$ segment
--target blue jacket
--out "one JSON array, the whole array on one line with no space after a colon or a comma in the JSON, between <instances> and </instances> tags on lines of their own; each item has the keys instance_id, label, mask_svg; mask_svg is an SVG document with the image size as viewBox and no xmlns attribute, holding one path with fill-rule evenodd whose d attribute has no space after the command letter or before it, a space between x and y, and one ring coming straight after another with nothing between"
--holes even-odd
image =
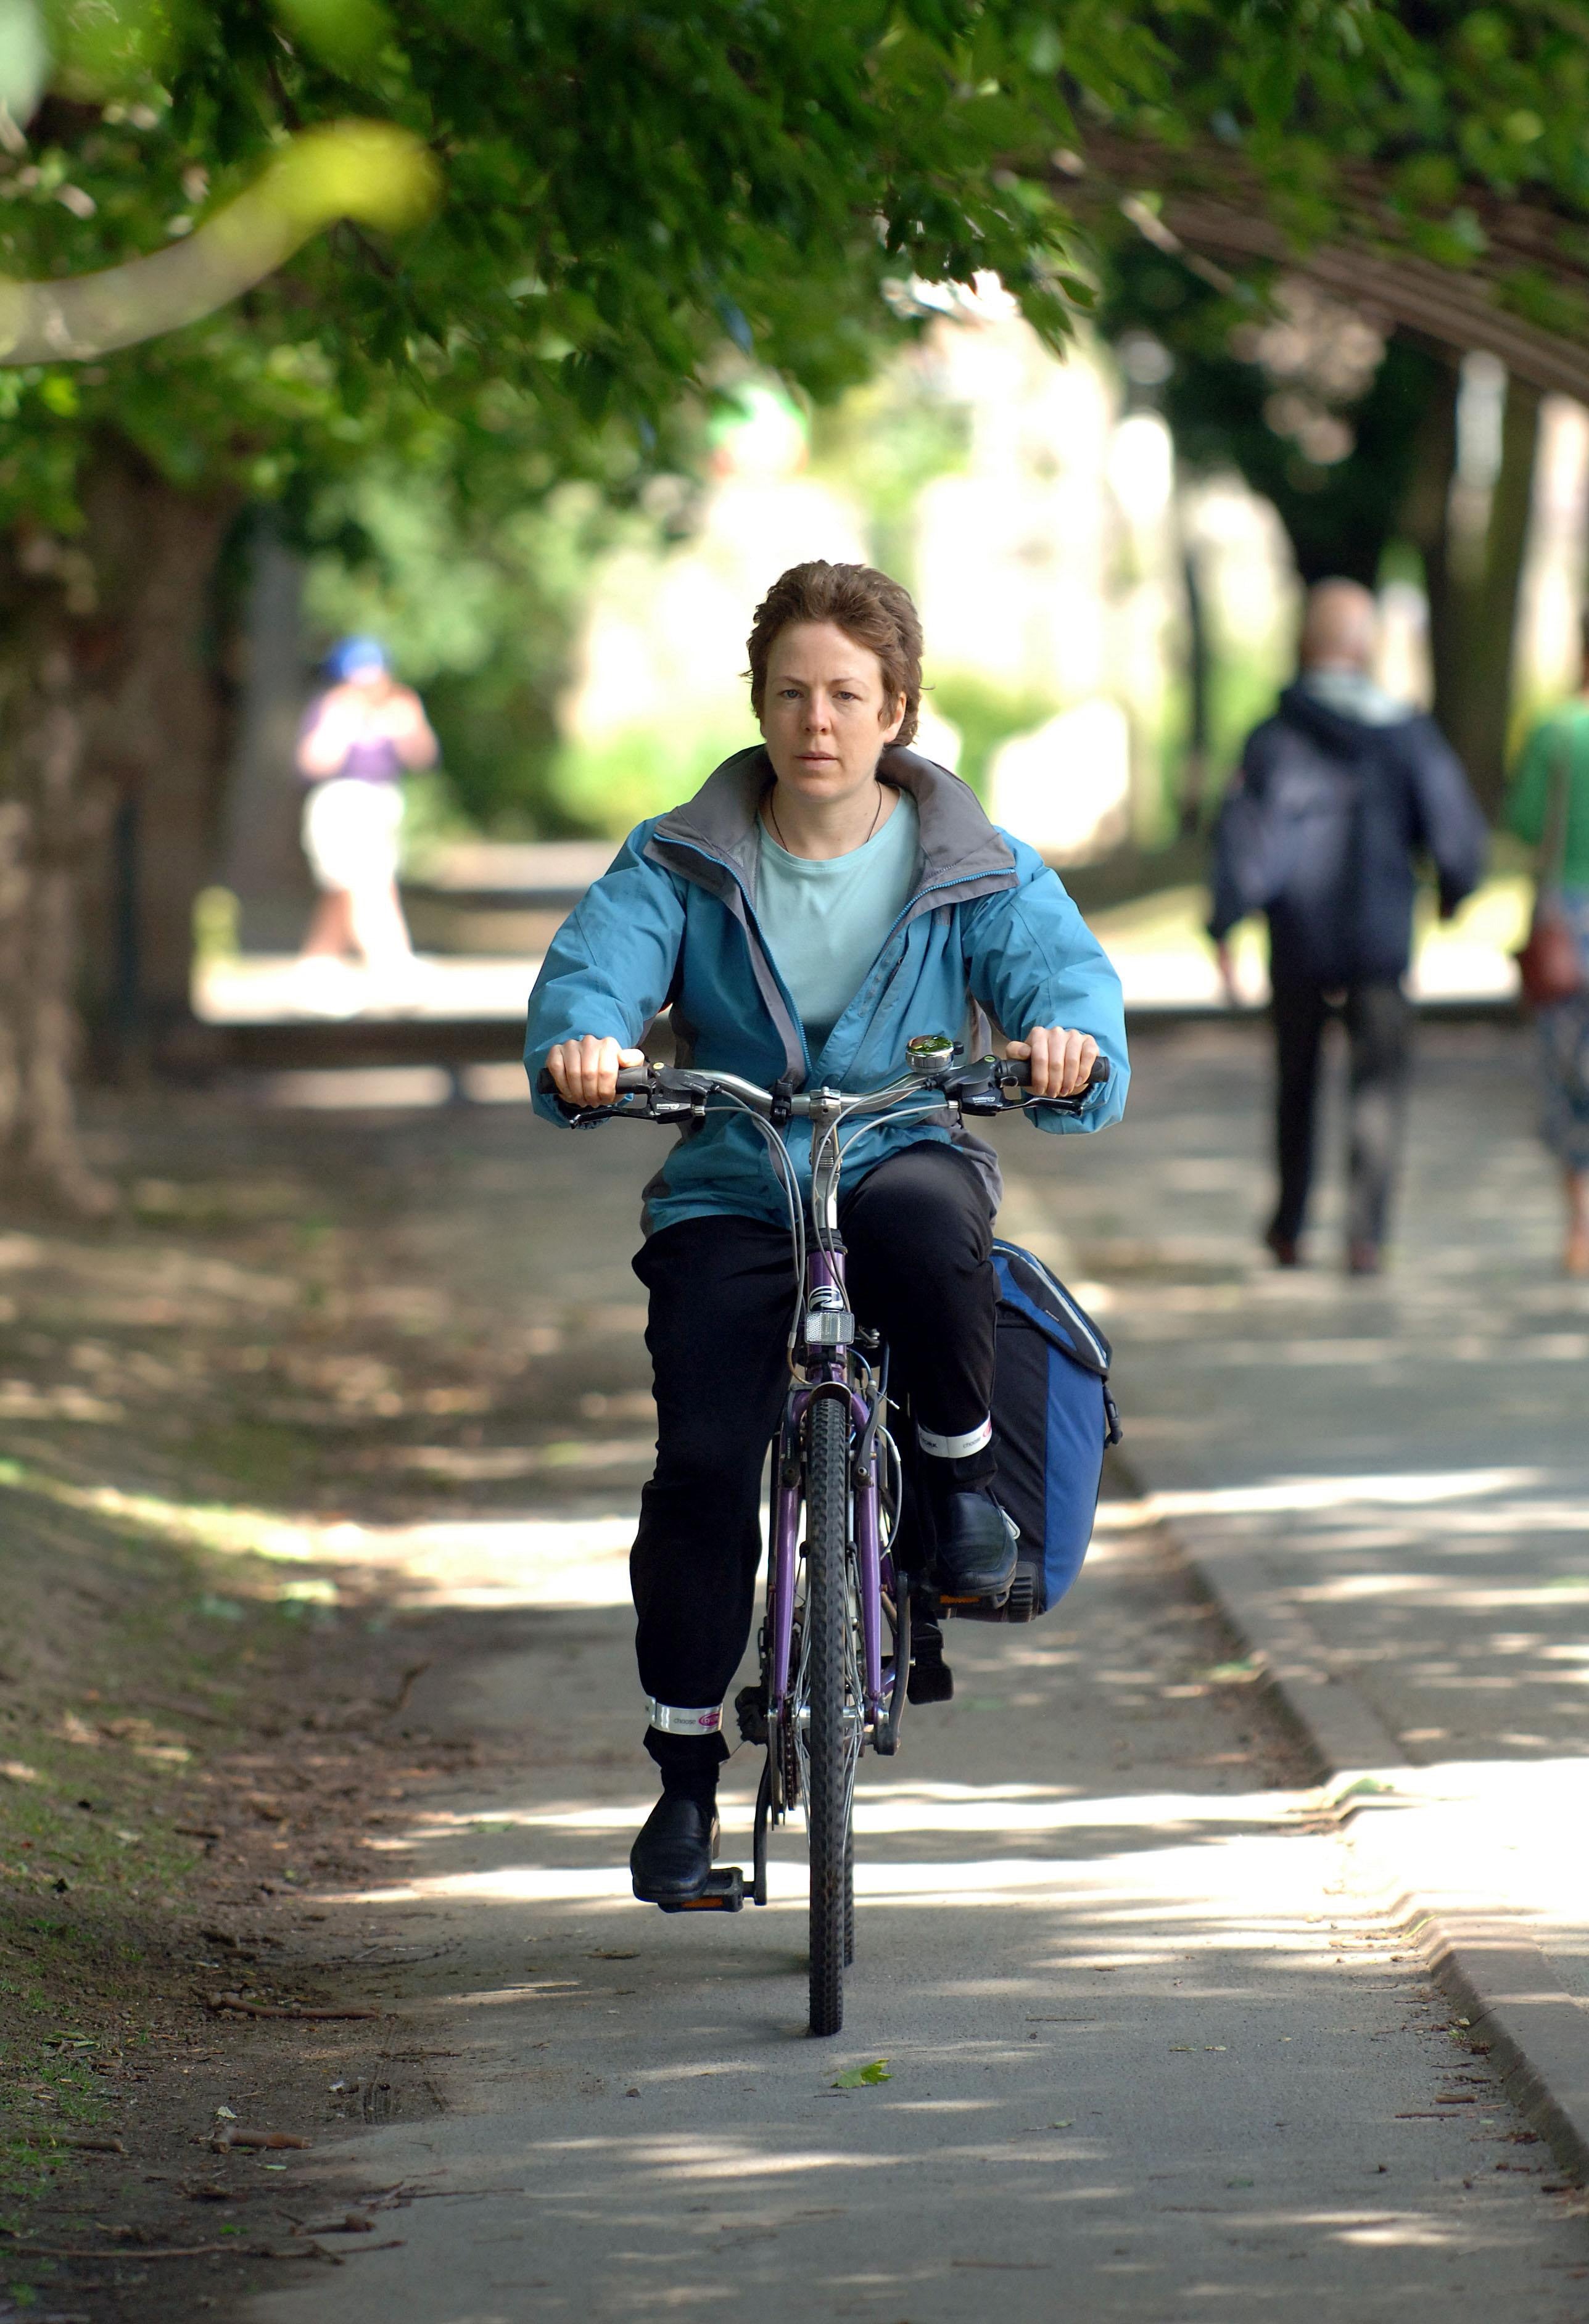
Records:
<instances>
[{"instance_id":1,"label":"blue jacket","mask_svg":"<svg viewBox=\"0 0 1589 2324\"><path fill-rule=\"evenodd\" d=\"M1438 878L1442 912L1449 913L1479 881L1486 855L1487 829L1459 761L1430 717L1416 713L1379 724L1354 718L1294 685L1282 695L1278 713L1252 733L1216 825L1210 933L1217 941L1251 911L1268 914L1273 978L1335 985L1400 979L1409 965L1418 857L1431 857Z\"/></svg>"},{"instance_id":2,"label":"blue jacket","mask_svg":"<svg viewBox=\"0 0 1589 2324\"><path fill-rule=\"evenodd\" d=\"M922 844L914 889L858 991L815 1058L755 918L759 801L773 775L760 745L725 761L688 804L638 826L557 934L531 995L525 1055L532 1087L554 1043L591 1034L637 1047L649 1023L670 1002L678 1059L771 1084L780 1078L855 1090L882 1085L903 1071L907 1039L931 1033L965 1040L974 1056L987 1045L986 1010L1017 1039L1034 1023L1060 1024L1092 1034L1113 1073L1079 1118L1033 1109L1042 1129L1094 1130L1120 1118L1129 1075L1119 980L1058 878L1032 850L992 825L967 785L916 752L887 751L880 772L916 800ZM783 1223L787 1209L761 1136L744 1118L716 1110L684 1133L646 1194L647 1233L695 1216L733 1213ZM984 1172L993 1204L1000 1193L995 1158L982 1142L915 1118L875 1130L855 1158L862 1172L908 1143L952 1138ZM796 1124L788 1145L809 1195L809 1137ZM555 1122L570 1120L559 1100L536 1095L537 1109Z\"/></svg>"}]
</instances>

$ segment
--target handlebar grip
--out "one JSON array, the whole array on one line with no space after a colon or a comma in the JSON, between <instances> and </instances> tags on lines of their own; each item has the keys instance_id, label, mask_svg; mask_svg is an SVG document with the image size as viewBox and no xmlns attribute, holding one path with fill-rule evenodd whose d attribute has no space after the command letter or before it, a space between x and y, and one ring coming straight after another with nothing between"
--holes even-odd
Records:
<instances>
[{"instance_id":1,"label":"handlebar grip","mask_svg":"<svg viewBox=\"0 0 1589 2324\"><path fill-rule=\"evenodd\" d=\"M620 1068L616 1079L617 1094L643 1093L651 1090L653 1067L648 1065L637 1068ZM543 1067L537 1077L536 1093L544 1097L561 1097L549 1069Z\"/></svg>"},{"instance_id":2,"label":"handlebar grip","mask_svg":"<svg viewBox=\"0 0 1589 2324\"><path fill-rule=\"evenodd\" d=\"M1006 1059L1001 1061L998 1078L1002 1086L1025 1087L1030 1086L1030 1060ZM1101 1055L1095 1059L1085 1088L1089 1090L1104 1086L1111 1078L1111 1067L1108 1060ZM1067 1102L1072 1102L1083 1093L1077 1093Z\"/></svg>"}]
</instances>

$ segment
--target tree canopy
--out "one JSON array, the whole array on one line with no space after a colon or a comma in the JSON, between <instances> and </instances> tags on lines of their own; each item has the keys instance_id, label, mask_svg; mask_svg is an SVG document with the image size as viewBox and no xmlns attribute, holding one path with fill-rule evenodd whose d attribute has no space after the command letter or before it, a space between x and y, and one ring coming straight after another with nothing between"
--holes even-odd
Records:
<instances>
[{"instance_id":1,"label":"tree canopy","mask_svg":"<svg viewBox=\"0 0 1589 2324\"><path fill-rule=\"evenodd\" d=\"M683 390L707 386L722 349L752 353L821 398L864 374L879 334L910 327L901 296L913 275L965 280L997 269L1048 331L1064 327L1067 244L1059 208L1036 171L1065 111L1051 77L995 69L1026 11L919 0L896 7L820 0L781 5L716 0L665 12L612 0L514 6L373 0L223 0L158 40L132 19L123 52L79 64L68 41L50 94L0 161L0 266L14 281L89 274L163 249L229 202L302 133L355 118L405 132L438 169L440 196L425 223L400 235L345 222L235 304L172 337L74 370L36 364L3 382L17 426L0 487L13 512L64 514L74 449L101 425L123 429L178 481L224 471L268 493L286 462L360 440L389 416L393 392L489 434L529 431L560 466L586 465L592 435L618 425L644 457L658 456Z\"/></svg>"},{"instance_id":2,"label":"tree canopy","mask_svg":"<svg viewBox=\"0 0 1589 2324\"><path fill-rule=\"evenodd\" d=\"M1087 297L1086 235L1118 232L1120 208L1168 254L1297 265L1428 332L1497 350L1537 384L1589 384L1589 6L1547 0L1475 9L1454 0L1161 0L1129 8L1098 0L696 0L665 10L620 0L228 0L185 10L127 0L12 0L0 53L0 269L14 282L56 281L149 261L221 217L307 134L356 121L403 137L436 176L435 205L405 232L349 215L229 307L154 344L78 367L34 363L0 382L14 431L0 469L0 512L65 521L81 445L105 425L121 429L178 482L222 473L269 495L309 459L344 455L394 423L396 394L471 429L531 438L562 472L588 466L593 438L617 429L641 462L663 457L680 399L708 389L725 350L760 360L822 400L866 373L880 340L911 326L910 283L999 272L1040 331L1058 338Z\"/></svg>"},{"instance_id":3,"label":"tree canopy","mask_svg":"<svg viewBox=\"0 0 1589 2324\"><path fill-rule=\"evenodd\" d=\"M1589 397L1589 10L1577 0L1511 0L1488 8L1440 0L1391 6L1363 0L1307 0L1294 6L1216 4L1186 7L1169 38L1179 66L1173 103L1079 109L1076 147L1055 157L1054 171L1081 211L1096 218L1123 209L1162 251L1248 272L1279 261L1306 269L1323 288L1396 324L1458 347L1492 349L1531 384Z\"/></svg>"}]
</instances>

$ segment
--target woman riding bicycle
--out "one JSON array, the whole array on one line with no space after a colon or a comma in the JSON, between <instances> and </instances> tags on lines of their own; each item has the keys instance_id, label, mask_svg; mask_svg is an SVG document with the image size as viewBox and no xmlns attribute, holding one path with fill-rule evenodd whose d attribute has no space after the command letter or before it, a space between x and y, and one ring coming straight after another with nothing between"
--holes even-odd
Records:
<instances>
[{"instance_id":1,"label":"woman riding bicycle","mask_svg":"<svg viewBox=\"0 0 1589 2324\"><path fill-rule=\"evenodd\" d=\"M725 761L690 802L638 827L553 940L531 999L525 1056L533 1085L545 1066L559 1094L536 1099L550 1120L613 1103L619 1067L639 1065L643 1028L670 1002L679 1060L772 1086L867 1089L897 1076L910 1037L938 1034L986 1047L984 1011L1024 1034L1009 1054L1029 1059L1033 1100L1080 1093L1100 1052L1112 1075L1075 1117L1031 1111L1041 1128L1094 1130L1120 1117L1129 1076L1119 981L1057 877L1031 849L993 826L966 784L909 749L922 687L920 625L907 591L874 569L816 561L784 572L757 611L749 643L752 701L765 742ZM758 1499L765 1454L785 1397L791 1258L785 1194L753 1124L727 1109L690 1126L645 1193L645 1245L633 1263L650 1295L648 1337L659 1418L657 1469L644 1489L632 1565L640 1679L663 1793L631 1852L635 1895L661 1904L703 1894L715 1854L723 1700L748 1641L761 1544ZM990 1252L1001 1185L994 1154L975 1139L917 1117L873 1131L840 1201L840 1223L856 1314L883 1334L915 1421L920 1484L938 1588L997 1601L1016 1571L1014 1531L999 1506L990 1443L996 1290ZM808 1195L808 1141L795 1137L790 1149Z\"/></svg>"}]
</instances>

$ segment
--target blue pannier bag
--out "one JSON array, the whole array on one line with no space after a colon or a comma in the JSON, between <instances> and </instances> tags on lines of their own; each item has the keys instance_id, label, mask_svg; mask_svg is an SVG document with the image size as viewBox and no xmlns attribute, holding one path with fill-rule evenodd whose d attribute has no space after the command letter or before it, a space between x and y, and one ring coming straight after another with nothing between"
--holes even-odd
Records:
<instances>
[{"instance_id":1,"label":"blue pannier bag","mask_svg":"<svg viewBox=\"0 0 1589 2324\"><path fill-rule=\"evenodd\" d=\"M1065 1287L1033 1255L1010 1241L994 1240L992 1254L999 1287L993 1418L997 1497L1020 1528L1017 1577L1006 1607L982 1618L1014 1622L1034 1619L1058 1604L1076 1579L1091 1539L1105 1448L1121 1440L1120 1420L1109 1387L1111 1344Z\"/></svg>"}]
</instances>

